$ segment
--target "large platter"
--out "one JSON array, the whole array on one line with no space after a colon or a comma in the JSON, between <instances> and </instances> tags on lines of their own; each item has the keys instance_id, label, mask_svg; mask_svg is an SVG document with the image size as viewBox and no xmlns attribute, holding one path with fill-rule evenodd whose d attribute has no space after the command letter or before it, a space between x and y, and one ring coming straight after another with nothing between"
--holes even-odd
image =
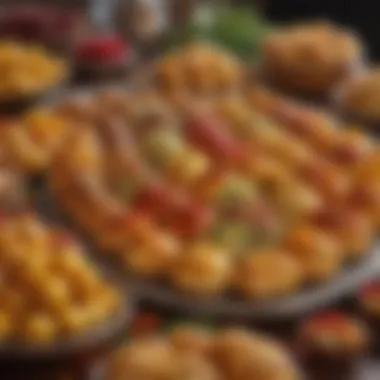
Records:
<instances>
[{"instance_id":1,"label":"large platter","mask_svg":"<svg viewBox=\"0 0 380 380\"><path fill-rule=\"evenodd\" d=\"M122 273L128 285L128 291L133 293L136 300L188 315L224 318L237 318L257 320L276 320L294 318L319 308L327 306L352 293L363 284L380 274L380 245L376 240L371 250L361 261L345 266L339 274L329 281L307 287L296 294L279 298L266 300L248 300L227 294L211 297L201 297L182 293L164 282L160 282L145 278L126 272ZM79 233L85 239L97 258L119 271L121 265L99 252L91 240L60 208L47 184L43 181L34 189L36 207L45 217L59 223L68 225ZM77 98L85 97L98 91L113 89L120 91L129 91L134 88L141 89L144 85L134 83L125 86L112 84L107 86L84 87L69 91L65 90L55 94L45 104L51 106L70 95Z\"/></svg>"},{"instance_id":2,"label":"large platter","mask_svg":"<svg viewBox=\"0 0 380 380\"><path fill-rule=\"evenodd\" d=\"M236 298L227 294L213 297L198 297L178 291L165 283L142 278L126 272L121 274L126 277L126 285L137 301L146 303L182 314L197 317L224 318L233 319L245 319L261 321L276 321L296 318L320 308L328 306L342 298L351 295L360 286L380 274L380 247L377 241L371 251L360 262L347 266L335 277L330 281L307 288L294 295L268 300L249 300ZM38 209L45 217L56 222L74 227L72 223L54 201L53 196L47 186L43 186L36 193L35 202ZM106 257L95 248L94 244L82 230L76 229L78 233L82 235L98 259ZM116 262L107 260L107 264L120 272L120 267Z\"/></svg>"}]
</instances>

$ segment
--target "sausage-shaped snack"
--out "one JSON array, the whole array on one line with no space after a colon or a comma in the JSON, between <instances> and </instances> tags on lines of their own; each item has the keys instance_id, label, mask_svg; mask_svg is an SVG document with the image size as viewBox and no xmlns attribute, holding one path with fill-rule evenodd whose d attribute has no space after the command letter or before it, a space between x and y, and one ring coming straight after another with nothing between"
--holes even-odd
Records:
<instances>
[{"instance_id":1,"label":"sausage-shaped snack","mask_svg":"<svg viewBox=\"0 0 380 380\"><path fill-rule=\"evenodd\" d=\"M140 155L137 149L135 140L128 128L121 119L106 117L99 120L96 124L96 128L103 143L108 153L110 169L121 173L125 171L135 173L141 166L141 162Z\"/></svg>"}]
</instances>

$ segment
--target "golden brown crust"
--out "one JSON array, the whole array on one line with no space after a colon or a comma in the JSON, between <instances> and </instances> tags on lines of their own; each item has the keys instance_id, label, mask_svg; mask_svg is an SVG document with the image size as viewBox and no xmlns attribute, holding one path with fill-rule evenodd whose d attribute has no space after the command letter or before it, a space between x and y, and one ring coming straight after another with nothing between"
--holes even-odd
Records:
<instances>
[{"instance_id":1,"label":"golden brown crust","mask_svg":"<svg viewBox=\"0 0 380 380\"><path fill-rule=\"evenodd\" d=\"M173 338L168 341L164 337L152 338L141 341L133 342L128 346L119 350L111 359L106 376L106 380L122 380L126 374L132 379L153 379L172 380L192 375L201 380L235 380L239 379L250 380L256 379L263 380L298 380L300 375L282 347L264 337L255 335L245 330L230 331L226 330L218 333L205 333L208 337L209 350L203 351L204 345L194 347L190 350L183 350L183 345L180 347L170 344ZM199 337L199 328L195 334Z\"/></svg>"},{"instance_id":2,"label":"golden brown crust","mask_svg":"<svg viewBox=\"0 0 380 380\"><path fill-rule=\"evenodd\" d=\"M298 91L309 94L326 94L331 88L354 70L362 58L362 46L357 37L351 33L334 25L324 23L301 24L284 28L270 36L263 42L263 70L268 79L276 85L291 91Z\"/></svg>"}]
</instances>

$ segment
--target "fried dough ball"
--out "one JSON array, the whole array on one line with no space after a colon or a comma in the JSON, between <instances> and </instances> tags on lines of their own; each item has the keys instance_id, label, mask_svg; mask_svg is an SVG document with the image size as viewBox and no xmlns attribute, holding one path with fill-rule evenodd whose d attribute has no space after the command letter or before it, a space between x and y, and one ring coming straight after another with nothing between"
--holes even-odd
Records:
<instances>
[{"instance_id":1,"label":"fried dough ball","mask_svg":"<svg viewBox=\"0 0 380 380\"><path fill-rule=\"evenodd\" d=\"M59 84L66 76L67 70L63 61L55 57L39 46L25 45L12 41L2 41L0 45L0 70L1 74L0 87L0 97L3 99L16 99L19 97L31 95L39 95L45 91Z\"/></svg>"},{"instance_id":2,"label":"fried dough ball","mask_svg":"<svg viewBox=\"0 0 380 380\"><path fill-rule=\"evenodd\" d=\"M155 379L170 380L195 378L201 380L218 380L219 378L215 369L208 361L197 355L189 355L178 351L166 341L153 338L133 343L131 346L119 351L111 360L106 377L107 380L122 380L126 377L136 380L141 379Z\"/></svg>"},{"instance_id":3,"label":"fried dough ball","mask_svg":"<svg viewBox=\"0 0 380 380\"><path fill-rule=\"evenodd\" d=\"M139 246L132 247L124 255L125 262L129 267L138 273L149 275L157 275L161 274L171 267L176 262L181 249L179 241L172 236L158 231L152 238Z\"/></svg>"},{"instance_id":4,"label":"fried dough ball","mask_svg":"<svg viewBox=\"0 0 380 380\"><path fill-rule=\"evenodd\" d=\"M327 199L336 200L341 199L347 196L350 190L351 182L352 182L350 177L338 167L329 162L322 159L323 160L315 160L301 164L301 166L298 172L300 178L309 184L309 185L314 187L324 195Z\"/></svg>"},{"instance_id":5,"label":"fried dough ball","mask_svg":"<svg viewBox=\"0 0 380 380\"><path fill-rule=\"evenodd\" d=\"M380 71L379 67L374 67L365 71L360 74L348 79L339 90L341 91L337 94L337 102L339 107L347 114L370 122L379 120L380 116L379 106L380 98Z\"/></svg>"},{"instance_id":6,"label":"fried dough ball","mask_svg":"<svg viewBox=\"0 0 380 380\"><path fill-rule=\"evenodd\" d=\"M367 253L372 243L374 234L374 222L368 214L359 210L351 209L346 206L341 207L332 205L329 205L328 207L317 214L314 218L314 223L318 226L334 236L341 244L344 249L345 253L348 258L356 259L361 257Z\"/></svg>"},{"instance_id":7,"label":"fried dough ball","mask_svg":"<svg viewBox=\"0 0 380 380\"><path fill-rule=\"evenodd\" d=\"M352 73L362 58L362 45L356 36L344 29L326 22L317 22L286 27L275 32L264 40L262 57L264 73L270 81L282 88L308 94L325 95L335 85Z\"/></svg>"},{"instance_id":8,"label":"fried dough ball","mask_svg":"<svg viewBox=\"0 0 380 380\"><path fill-rule=\"evenodd\" d=\"M238 265L237 271L235 275L235 287L241 291L247 296L251 297L264 298L280 296L291 292L299 288L302 282L302 275L301 268L297 261L285 252L274 250L266 250L257 252L253 251L243 258Z\"/></svg>"},{"instance_id":9,"label":"fried dough ball","mask_svg":"<svg viewBox=\"0 0 380 380\"><path fill-rule=\"evenodd\" d=\"M6 270L1 276L0 303L0 333L3 344L6 339L14 339L33 344L44 344L88 331L114 316L120 308L120 297L117 291L105 281L101 273L92 267L91 263L85 259L83 247L59 231L53 230L30 214L24 215L8 216L2 223L0 234L0 261Z\"/></svg>"},{"instance_id":10,"label":"fried dough ball","mask_svg":"<svg viewBox=\"0 0 380 380\"><path fill-rule=\"evenodd\" d=\"M224 330L216 336L213 346L212 355L223 373L228 379L254 380L293 380L298 379L298 374L289 358L285 356L282 348L270 340L259 335L249 334L243 330Z\"/></svg>"},{"instance_id":11,"label":"fried dough ball","mask_svg":"<svg viewBox=\"0 0 380 380\"><path fill-rule=\"evenodd\" d=\"M343 260L342 249L340 242L324 232L312 226L302 225L292 230L283 243L284 248L298 260L302 266L307 279L312 280L323 280L329 278L335 274L340 268Z\"/></svg>"},{"instance_id":12,"label":"fried dough ball","mask_svg":"<svg viewBox=\"0 0 380 380\"><path fill-rule=\"evenodd\" d=\"M231 274L231 264L230 259L226 253L208 243L196 243L187 249L179 258L172 270L172 282L181 289L189 292L209 294L221 292L228 286Z\"/></svg>"},{"instance_id":13,"label":"fried dough ball","mask_svg":"<svg viewBox=\"0 0 380 380\"><path fill-rule=\"evenodd\" d=\"M195 94L214 94L223 91L229 91L235 89L241 82L243 75L242 65L238 60L219 48L210 44L196 42L187 46L181 50L173 52L163 58L157 65L155 71L155 79L159 89L164 92L177 92L182 89Z\"/></svg>"}]
</instances>

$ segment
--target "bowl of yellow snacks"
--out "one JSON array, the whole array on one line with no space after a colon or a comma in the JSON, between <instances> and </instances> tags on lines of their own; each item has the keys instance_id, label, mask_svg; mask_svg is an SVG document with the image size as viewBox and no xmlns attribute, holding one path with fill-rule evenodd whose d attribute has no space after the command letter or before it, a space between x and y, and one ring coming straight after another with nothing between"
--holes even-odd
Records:
<instances>
[{"instance_id":1,"label":"bowl of yellow snacks","mask_svg":"<svg viewBox=\"0 0 380 380\"><path fill-rule=\"evenodd\" d=\"M69 69L66 60L51 53L41 46L29 44L25 44L9 40L0 41L0 109L9 112L15 110L20 110L26 106L34 103L45 95L56 89L65 83L69 76Z\"/></svg>"},{"instance_id":2,"label":"bowl of yellow snacks","mask_svg":"<svg viewBox=\"0 0 380 380\"><path fill-rule=\"evenodd\" d=\"M105 354L114 347L123 336L131 314L129 299L124 294L122 283L95 265L86 254L86 250L77 239L66 232L49 225L30 213L2 216L0 234L0 260L2 264L0 271L0 371L14 373L30 368L31 373L36 370L54 368L82 367Z\"/></svg>"}]
</instances>

